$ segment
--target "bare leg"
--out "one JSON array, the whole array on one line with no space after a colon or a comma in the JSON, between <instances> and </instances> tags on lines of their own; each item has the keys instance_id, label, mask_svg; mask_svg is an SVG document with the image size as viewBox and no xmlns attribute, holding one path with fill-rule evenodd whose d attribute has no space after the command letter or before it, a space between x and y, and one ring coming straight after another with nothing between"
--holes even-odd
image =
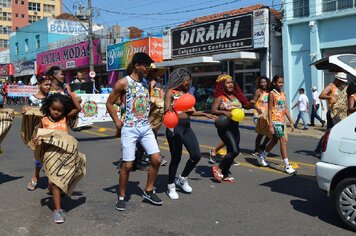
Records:
<instances>
[{"instance_id":1,"label":"bare leg","mask_svg":"<svg viewBox=\"0 0 356 236\"><path fill-rule=\"evenodd\" d=\"M215 156L219 150L226 146L221 140L215 147L215 148L211 150L212 156Z\"/></svg>"},{"instance_id":2,"label":"bare leg","mask_svg":"<svg viewBox=\"0 0 356 236\"><path fill-rule=\"evenodd\" d=\"M270 140L266 135L265 138L262 144L263 149L265 149L265 148Z\"/></svg>"},{"instance_id":3,"label":"bare leg","mask_svg":"<svg viewBox=\"0 0 356 236\"><path fill-rule=\"evenodd\" d=\"M156 153L151 155L150 168L149 166L147 182L146 186L145 191L152 191L154 187L154 185L158 172L159 168L161 164L161 158L160 153Z\"/></svg>"},{"instance_id":4,"label":"bare leg","mask_svg":"<svg viewBox=\"0 0 356 236\"><path fill-rule=\"evenodd\" d=\"M125 197L125 194L128 181L129 177L130 171L132 168L133 162L131 161L124 161L120 170L119 181L119 196L124 197Z\"/></svg>"},{"instance_id":5,"label":"bare leg","mask_svg":"<svg viewBox=\"0 0 356 236\"><path fill-rule=\"evenodd\" d=\"M269 153L278 142L278 139L275 137L273 137L269 143L267 145L265 151Z\"/></svg>"},{"instance_id":6,"label":"bare leg","mask_svg":"<svg viewBox=\"0 0 356 236\"><path fill-rule=\"evenodd\" d=\"M61 191L57 186L53 184L52 189L53 198L54 204L54 210L58 210L61 209L61 197L60 193Z\"/></svg>"},{"instance_id":7,"label":"bare leg","mask_svg":"<svg viewBox=\"0 0 356 236\"><path fill-rule=\"evenodd\" d=\"M255 147L254 152L258 152L259 151L261 140L262 142L263 135L259 134L258 134L255 140Z\"/></svg>"},{"instance_id":8,"label":"bare leg","mask_svg":"<svg viewBox=\"0 0 356 236\"><path fill-rule=\"evenodd\" d=\"M283 159L287 158L287 148L286 141L285 137L282 137L280 140L279 138L280 146L281 155Z\"/></svg>"}]
</instances>

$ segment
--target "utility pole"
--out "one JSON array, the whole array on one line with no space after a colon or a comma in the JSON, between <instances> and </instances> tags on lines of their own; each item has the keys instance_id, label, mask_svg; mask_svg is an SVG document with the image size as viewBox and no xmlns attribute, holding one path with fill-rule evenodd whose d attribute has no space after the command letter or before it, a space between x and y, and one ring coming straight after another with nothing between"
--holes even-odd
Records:
<instances>
[{"instance_id":1,"label":"utility pole","mask_svg":"<svg viewBox=\"0 0 356 236\"><path fill-rule=\"evenodd\" d=\"M88 0L88 9L89 17L88 21L89 25L89 30L88 34L89 42L89 53L90 57L89 66L90 72L93 71L94 71L94 61L93 44L93 38L92 21L93 12L92 5L92 0Z\"/></svg>"}]
</instances>

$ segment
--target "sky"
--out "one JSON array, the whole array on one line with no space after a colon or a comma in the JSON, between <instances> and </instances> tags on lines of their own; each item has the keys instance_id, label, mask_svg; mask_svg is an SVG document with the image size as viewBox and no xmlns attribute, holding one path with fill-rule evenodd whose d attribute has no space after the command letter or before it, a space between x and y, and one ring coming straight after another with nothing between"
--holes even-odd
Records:
<instances>
[{"instance_id":1,"label":"sky","mask_svg":"<svg viewBox=\"0 0 356 236\"><path fill-rule=\"evenodd\" d=\"M261 3L267 6L271 6L278 10L281 8L281 0L104 0L91 0L94 8L94 22L107 26L118 25L126 27L131 26L135 26L149 33L155 33L159 32L166 27L173 27L179 24L197 17L204 16ZM73 14L78 10L74 7L81 4L87 7L87 0L80 1L74 0L60 0L63 5L63 12L68 12Z\"/></svg>"}]
</instances>

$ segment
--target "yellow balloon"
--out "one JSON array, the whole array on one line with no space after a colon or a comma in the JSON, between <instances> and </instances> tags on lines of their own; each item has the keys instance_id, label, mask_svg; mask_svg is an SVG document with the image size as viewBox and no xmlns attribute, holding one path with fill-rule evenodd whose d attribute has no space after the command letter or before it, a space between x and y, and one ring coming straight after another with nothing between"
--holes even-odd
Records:
<instances>
[{"instance_id":1,"label":"yellow balloon","mask_svg":"<svg viewBox=\"0 0 356 236\"><path fill-rule=\"evenodd\" d=\"M240 122L244 119L245 115L243 109L237 108L238 109L233 109L231 112L232 115L231 118L233 121Z\"/></svg>"}]
</instances>

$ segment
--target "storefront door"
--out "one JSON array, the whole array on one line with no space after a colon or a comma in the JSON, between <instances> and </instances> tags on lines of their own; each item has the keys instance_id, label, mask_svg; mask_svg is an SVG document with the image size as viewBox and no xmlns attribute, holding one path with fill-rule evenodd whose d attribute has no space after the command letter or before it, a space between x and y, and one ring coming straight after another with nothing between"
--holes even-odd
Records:
<instances>
[{"instance_id":1,"label":"storefront door","mask_svg":"<svg viewBox=\"0 0 356 236\"><path fill-rule=\"evenodd\" d=\"M261 75L260 74L260 62L259 61L255 62L235 62L234 67L234 81L238 83L240 87L244 92L247 98L251 99L253 96L254 92L256 89L256 78Z\"/></svg>"}]
</instances>

